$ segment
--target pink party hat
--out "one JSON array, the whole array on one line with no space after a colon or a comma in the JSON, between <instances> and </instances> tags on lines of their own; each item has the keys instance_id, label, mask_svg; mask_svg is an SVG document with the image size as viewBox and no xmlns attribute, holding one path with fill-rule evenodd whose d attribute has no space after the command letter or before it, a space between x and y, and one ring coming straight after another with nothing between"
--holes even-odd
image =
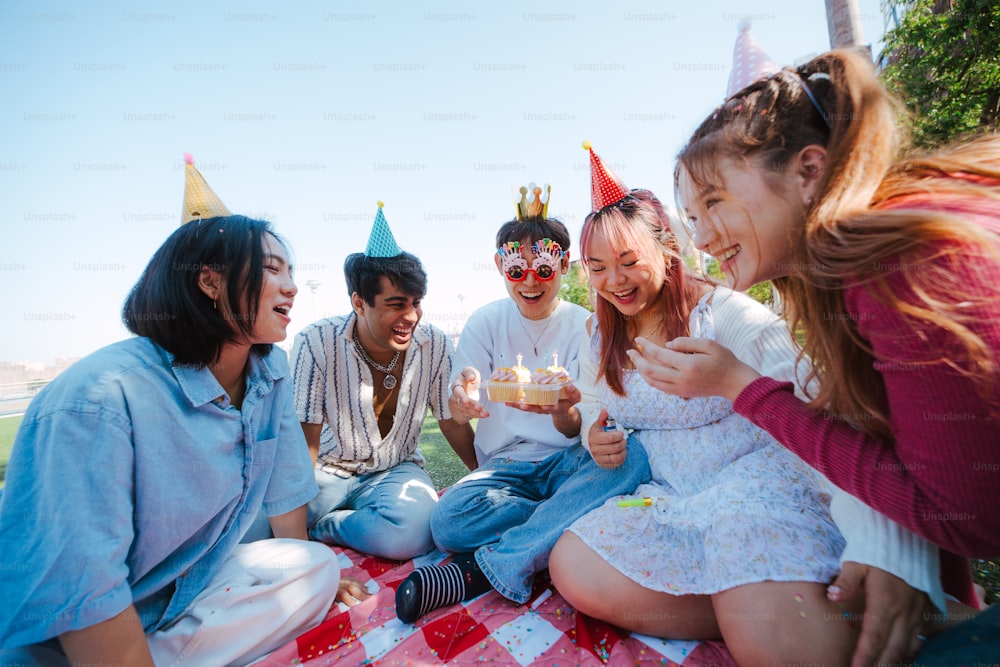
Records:
<instances>
[{"instance_id":1,"label":"pink party hat","mask_svg":"<svg viewBox=\"0 0 1000 667\"><path fill-rule=\"evenodd\" d=\"M629 190L617 175L605 166L593 150L590 141L583 141L583 149L589 150L592 182L591 190L592 206L592 212L620 201L629 195Z\"/></svg>"},{"instance_id":2,"label":"pink party hat","mask_svg":"<svg viewBox=\"0 0 1000 667\"><path fill-rule=\"evenodd\" d=\"M758 43L750 34L750 23L747 19L739 24L739 32L734 46L733 57L733 65L727 86L726 97L730 97L758 79L765 78L777 72L780 68L764 51Z\"/></svg>"}]
</instances>

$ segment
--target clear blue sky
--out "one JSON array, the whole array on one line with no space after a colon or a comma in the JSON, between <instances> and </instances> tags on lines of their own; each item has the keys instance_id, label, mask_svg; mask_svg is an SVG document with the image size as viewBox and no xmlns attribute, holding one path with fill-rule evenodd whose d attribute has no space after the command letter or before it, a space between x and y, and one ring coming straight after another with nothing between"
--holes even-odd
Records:
<instances>
[{"instance_id":1,"label":"clear blue sky","mask_svg":"<svg viewBox=\"0 0 1000 667\"><path fill-rule=\"evenodd\" d=\"M293 247L299 289L290 336L317 317L347 312L349 305L341 269L347 253L363 250L379 198L400 246L422 258L430 276L424 318L452 332L468 312L506 294L492 263L494 230L514 213L511 187L533 181L552 184L551 212L565 220L575 239L589 206L589 170L581 142L587 138L630 187L648 187L670 201L673 157L699 121L724 97L739 20L750 15L753 35L775 61L790 65L829 48L824 2L789 0L752 4L733 0L503 3L189 2L41 2L0 4L0 225L0 292L7 319L0 331L0 361L46 361L85 354L128 335L119 318L121 303L153 252L178 223L183 191L183 152L192 152L204 176L232 211L271 219ZM860 1L866 41L877 46L885 26L877 0ZM304 283L320 281L314 296Z\"/></svg>"}]
</instances>

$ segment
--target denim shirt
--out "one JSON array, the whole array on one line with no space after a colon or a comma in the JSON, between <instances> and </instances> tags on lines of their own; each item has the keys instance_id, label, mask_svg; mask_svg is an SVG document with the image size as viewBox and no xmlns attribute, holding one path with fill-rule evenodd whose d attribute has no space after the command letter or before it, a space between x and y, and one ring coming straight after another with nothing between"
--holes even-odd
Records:
<instances>
[{"instance_id":1,"label":"denim shirt","mask_svg":"<svg viewBox=\"0 0 1000 667\"><path fill-rule=\"evenodd\" d=\"M242 411L231 405L224 390L207 368L173 364L173 356L146 338L134 338L101 349L72 366L46 387L31 404L17 434L0 502L0 647L7 648L35 643L112 618L134 603L147 633L171 624L205 587L262 509L270 516L290 511L308 502L317 492L308 451L293 405L291 380L285 353L275 346L266 358L251 353Z\"/></svg>"}]
</instances>

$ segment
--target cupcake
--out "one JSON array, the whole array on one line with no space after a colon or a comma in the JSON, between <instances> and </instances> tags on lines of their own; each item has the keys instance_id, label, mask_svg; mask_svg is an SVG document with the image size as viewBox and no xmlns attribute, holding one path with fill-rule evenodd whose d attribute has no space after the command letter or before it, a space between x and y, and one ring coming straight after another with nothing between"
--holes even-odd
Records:
<instances>
[{"instance_id":1,"label":"cupcake","mask_svg":"<svg viewBox=\"0 0 1000 667\"><path fill-rule=\"evenodd\" d=\"M560 398L569 399L569 396L565 389L565 385L572 383L572 379L568 377L568 373L564 367L558 365L557 354L553 352L553 361L552 365L548 366L546 370L561 377L566 377L562 382L563 388L560 393Z\"/></svg>"},{"instance_id":2,"label":"cupcake","mask_svg":"<svg viewBox=\"0 0 1000 667\"><path fill-rule=\"evenodd\" d=\"M530 382L524 386L525 403L537 405L554 405L558 403L563 385L571 381L565 369L554 371L547 369L538 369L530 377Z\"/></svg>"},{"instance_id":3,"label":"cupcake","mask_svg":"<svg viewBox=\"0 0 1000 667\"><path fill-rule=\"evenodd\" d=\"M559 401L563 387L571 381L565 368L558 365L557 353L553 353L553 363L545 369L539 368L530 376L529 384L524 386L525 399L527 403L538 405L554 405Z\"/></svg>"},{"instance_id":4,"label":"cupcake","mask_svg":"<svg viewBox=\"0 0 1000 667\"><path fill-rule=\"evenodd\" d=\"M522 355L517 355L518 364L513 367L502 367L494 370L487 385L487 395L490 401L499 402L516 402L521 400L524 395L522 387L530 381L530 371L521 364Z\"/></svg>"}]
</instances>

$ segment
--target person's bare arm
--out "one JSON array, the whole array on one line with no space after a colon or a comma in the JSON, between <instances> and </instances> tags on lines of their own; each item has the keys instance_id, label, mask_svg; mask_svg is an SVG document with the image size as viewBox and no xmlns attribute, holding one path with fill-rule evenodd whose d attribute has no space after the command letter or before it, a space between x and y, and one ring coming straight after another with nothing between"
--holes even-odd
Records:
<instances>
[{"instance_id":1,"label":"person's bare arm","mask_svg":"<svg viewBox=\"0 0 1000 667\"><path fill-rule=\"evenodd\" d=\"M323 424L300 423L309 449L310 455L314 465L317 461L320 447L320 437Z\"/></svg>"},{"instance_id":2,"label":"person's bare arm","mask_svg":"<svg viewBox=\"0 0 1000 667\"><path fill-rule=\"evenodd\" d=\"M273 534L275 538L290 538L295 539L308 540L307 523L307 506L304 505L287 513L269 517L269 521Z\"/></svg>"},{"instance_id":3,"label":"person's bare arm","mask_svg":"<svg viewBox=\"0 0 1000 667\"><path fill-rule=\"evenodd\" d=\"M59 636L59 640L70 663L74 665L127 665L131 667L155 667L144 631L134 606L131 605L115 617L80 630L66 632Z\"/></svg>"}]
</instances>

